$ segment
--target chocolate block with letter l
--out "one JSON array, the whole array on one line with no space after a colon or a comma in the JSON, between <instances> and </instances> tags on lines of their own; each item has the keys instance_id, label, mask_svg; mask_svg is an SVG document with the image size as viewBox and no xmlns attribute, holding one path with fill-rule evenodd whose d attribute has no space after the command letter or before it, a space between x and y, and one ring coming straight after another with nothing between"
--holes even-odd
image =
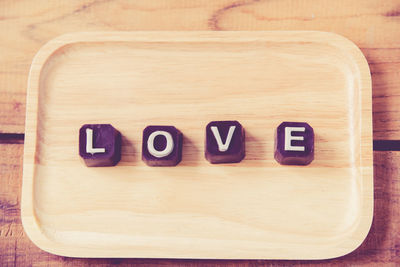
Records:
<instances>
[{"instance_id":1,"label":"chocolate block with letter l","mask_svg":"<svg viewBox=\"0 0 400 267\"><path fill-rule=\"evenodd\" d=\"M155 126L148 126L143 130L142 153L142 159L147 165L152 166L175 166L180 162L182 158L182 154L183 136L181 132L173 126Z\"/></svg>"},{"instance_id":2,"label":"chocolate block with letter l","mask_svg":"<svg viewBox=\"0 0 400 267\"><path fill-rule=\"evenodd\" d=\"M206 159L212 164L225 163L236 163L241 161L245 156L245 135L244 130L241 124L237 121L211 121L206 127L205 155Z\"/></svg>"},{"instance_id":3,"label":"chocolate block with letter l","mask_svg":"<svg viewBox=\"0 0 400 267\"><path fill-rule=\"evenodd\" d=\"M302 122L282 122L278 127L275 134L275 151L274 156L276 161L283 165L308 165L313 161L314 157L314 132L312 127L308 123Z\"/></svg>"},{"instance_id":4,"label":"chocolate block with letter l","mask_svg":"<svg viewBox=\"0 0 400 267\"><path fill-rule=\"evenodd\" d=\"M115 129L112 125L108 124L85 124L80 128L79 135L79 153L88 167L113 166L117 164L120 160L121 156L121 136L120 132Z\"/></svg>"}]
</instances>

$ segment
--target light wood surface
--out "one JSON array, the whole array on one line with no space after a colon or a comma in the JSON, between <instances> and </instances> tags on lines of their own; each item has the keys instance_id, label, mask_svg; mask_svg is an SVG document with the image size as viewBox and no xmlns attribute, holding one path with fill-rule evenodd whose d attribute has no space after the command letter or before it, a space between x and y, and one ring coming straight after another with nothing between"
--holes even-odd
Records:
<instances>
[{"instance_id":1,"label":"light wood surface","mask_svg":"<svg viewBox=\"0 0 400 267\"><path fill-rule=\"evenodd\" d=\"M0 104L0 132L11 133L23 133L24 128L26 83L30 65L35 54L46 42L64 33L80 31L153 30L314 30L335 32L348 38L360 47L369 62L372 74L374 105L374 139L398 139L400 128L399 111L400 91L400 45L397 38L400 34L399 19L399 3L395 0L386 1L374 0L340 0L332 2L331 0L303 1L290 0L272 1L233 0L191 1L174 0L162 1L125 1L121 0L107 1L78 0L72 1L23 0L17 1L8 0L0 2L0 88L1 99Z\"/></svg>"},{"instance_id":2,"label":"light wood surface","mask_svg":"<svg viewBox=\"0 0 400 267\"><path fill-rule=\"evenodd\" d=\"M360 245L368 233L373 213L371 85L369 70L365 58L355 45L345 38L331 33L316 32L100 32L70 34L59 37L42 48L33 61L28 85L22 208L22 221L29 236L40 247L53 253L69 256L92 257L245 258L302 259L319 259L336 257L349 253ZM85 123L110 123L124 135L121 164L111 168L87 168L78 157L77 130ZM211 165L204 158L204 133L207 123L214 120L239 120L246 129L246 158L239 164ZM280 166L273 158L274 130L283 121L307 121L315 130L315 160L307 167ZM142 130L148 125L167 125L175 125L184 135L183 160L176 168L150 168L140 160Z\"/></svg>"}]
</instances>

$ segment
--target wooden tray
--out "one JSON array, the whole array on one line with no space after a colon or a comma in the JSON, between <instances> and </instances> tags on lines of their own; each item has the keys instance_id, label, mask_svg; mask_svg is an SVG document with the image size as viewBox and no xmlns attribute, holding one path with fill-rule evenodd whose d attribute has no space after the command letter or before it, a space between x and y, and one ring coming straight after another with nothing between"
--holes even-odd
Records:
<instances>
[{"instance_id":1,"label":"wooden tray","mask_svg":"<svg viewBox=\"0 0 400 267\"><path fill-rule=\"evenodd\" d=\"M99 32L64 35L46 44L36 56L32 64L28 86L22 205L22 221L28 236L41 248L55 254L78 257L121 257L311 259L331 258L349 253L360 245L369 231L373 212L373 191L371 85L368 64L359 49L348 40L335 34L320 32ZM84 123L110 123L123 134L122 160L116 167L86 168L78 154L78 129ZM210 120L239 120L246 130L246 158L239 164L211 165L204 158L205 126ZM279 165L273 158L274 131L281 121L306 121L313 127L316 135L314 161L307 167ZM162 168L148 167L141 160L141 131L150 124L174 125L184 133L183 161L177 166Z\"/></svg>"}]
</instances>

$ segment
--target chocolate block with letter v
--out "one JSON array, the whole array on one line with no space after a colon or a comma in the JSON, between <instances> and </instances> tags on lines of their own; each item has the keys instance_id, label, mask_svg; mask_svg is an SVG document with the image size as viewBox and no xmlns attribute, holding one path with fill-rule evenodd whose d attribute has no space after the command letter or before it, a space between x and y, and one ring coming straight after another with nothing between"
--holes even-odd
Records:
<instances>
[{"instance_id":1,"label":"chocolate block with letter v","mask_svg":"<svg viewBox=\"0 0 400 267\"><path fill-rule=\"evenodd\" d=\"M312 127L308 124L304 122L282 122L278 127L275 134L275 158L280 164L285 165L308 165L313 161L314 157L314 132Z\"/></svg>"},{"instance_id":2,"label":"chocolate block with letter v","mask_svg":"<svg viewBox=\"0 0 400 267\"><path fill-rule=\"evenodd\" d=\"M152 166L175 166L181 161L182 157L182 153L183 137L182 133L173 126L148 126L143 130L142 153L142 159L147 165Z\"/></svg>"},{"instance_id":3,"label":"chocolate block with letter v","mask_svg":"<svg viewBox=\"0 0 400 267\"><path fill-rule=\"evenodd\" d=\"M215 164L220 163L236 163L241 161L245 156L245 135L244 130L241 124L237 121L211 121L206 127L205 156L207 160L211 163Z\"/></svg>"},{"instance_id":4,"label":"chocolate block with letter v","mask_svg":"<svg viewBox=\"0 0 400 267\"><path fill-rule=\"evenodd\" d=\"M112 125L108 124L85 124L80 128L79 137L79 153L88 167L113 166L117 164L120 160L121 156L121 136L120 132L115 129Z\"/></svg>"}]
</instances>

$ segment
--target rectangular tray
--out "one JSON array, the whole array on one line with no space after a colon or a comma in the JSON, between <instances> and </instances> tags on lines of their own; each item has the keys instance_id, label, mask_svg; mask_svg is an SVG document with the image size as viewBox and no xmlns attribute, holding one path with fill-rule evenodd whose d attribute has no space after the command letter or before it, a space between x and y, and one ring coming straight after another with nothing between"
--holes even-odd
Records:
<instances>
[{"instance_id":1,"label":"rectangular tray","mask_svg":"<svg viewBox=\"0 0 400 267\"><path fill-rule=\"evenodd\" d=\"M44 250L61 255L79 257L129 257L287 259L320 259L336 257L349 253L360 245L369 231L373 214L373 175L372 152L371 85L368 64L359 49L350 41L333 33L315 32L99 32L67 34L51 41L40 50L32 63L28 86L22 200L22 220L25 230L34 243ZM78 155L78 130L84 123L111 123L123 136L122 161L115 167L87 168ZM211 165L204 157L205 125L212 120L238 120L246 130L246 158L238 164ZM315 133L315 160L308 166L281 166L274 159L274 130L283 121L309 122ZM147 167L141 159L142 130L148 125L158 124L176 126L184 135L183 160L177 167Z\"/></svg>"}]
</instances>

